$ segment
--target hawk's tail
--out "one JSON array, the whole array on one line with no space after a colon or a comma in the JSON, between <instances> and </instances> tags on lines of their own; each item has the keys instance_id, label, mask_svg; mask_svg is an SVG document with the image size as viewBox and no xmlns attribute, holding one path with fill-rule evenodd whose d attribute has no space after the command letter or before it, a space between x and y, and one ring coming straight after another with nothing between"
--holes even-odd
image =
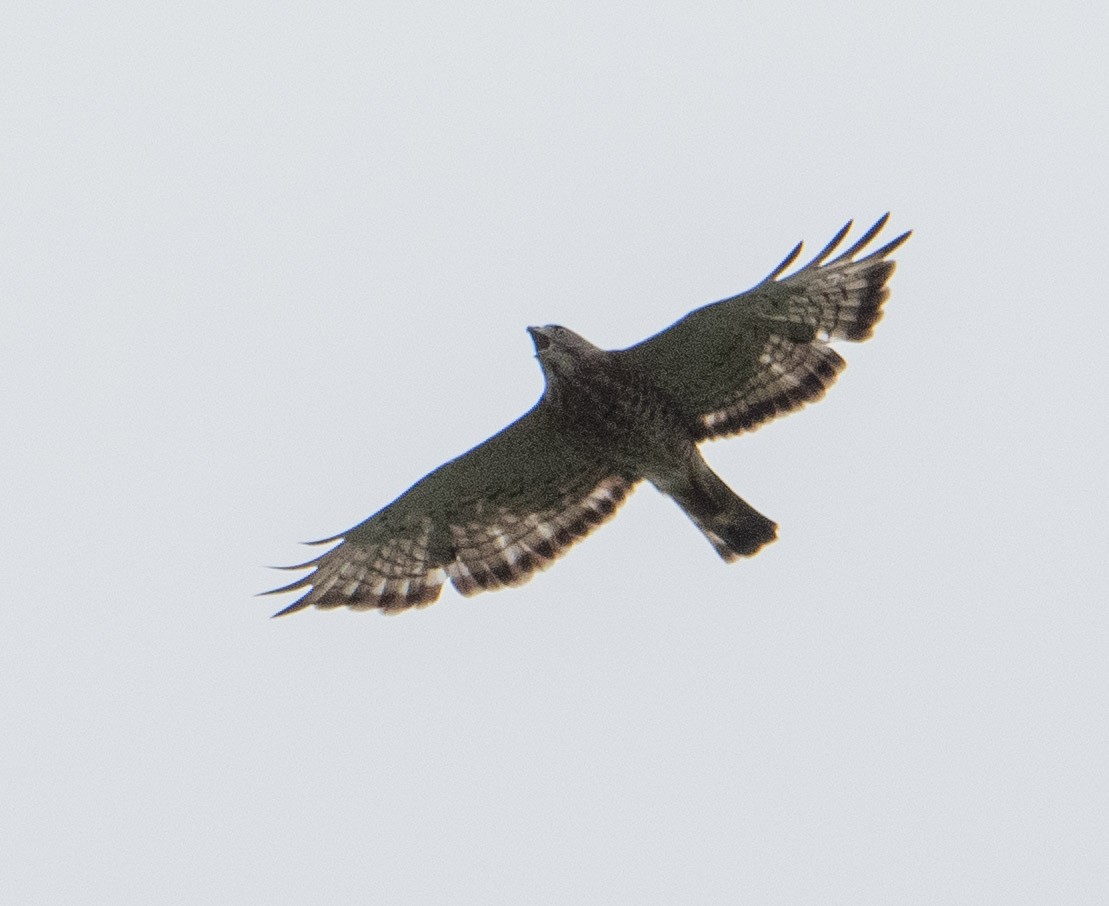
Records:
<instances>
[{"instance_id":1,"label":"hawk's tail","mask_svg":"<svg viewBox=\"0 0 1109 906\"><path fill-rule=\"evenodd\" d=\"M668 492L708 539L722 559L729 563L740 557L752 556L764 546L776 539L777 524L761 514L741 498L701 460L688 486L677 490L667 488Z\"/></svg>"}]
</instances>

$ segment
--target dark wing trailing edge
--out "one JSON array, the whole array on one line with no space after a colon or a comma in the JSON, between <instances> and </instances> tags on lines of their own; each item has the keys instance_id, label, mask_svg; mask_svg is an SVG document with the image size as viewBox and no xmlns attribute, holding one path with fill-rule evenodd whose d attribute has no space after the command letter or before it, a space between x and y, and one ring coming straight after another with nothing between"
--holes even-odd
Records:
<instances>
[{"instance_id":1,"label":"dark wing trailing edge","mask_svg":"<svg viewBox=\"0 0 1109 906\"><path fill-rule=\"evenodd\" d=\"M394 612L435 602L447 578L464 596L523 583L613 514L633 484L583 457L548 420L550 415L538 406L498 434L426 476L384 509L349 531L316 544L343 539L340 544L311 561L287 569L313 568L313 572L292 583L264 594L309 590L275 617L310 607L372 609Z\"/></svg>"},{"instance_id":2,"label":"dark wing trailing edge","mask_svg":"<svg viewBox=\"0 0 1109 906\"><path fill-rule=\"evenodd\" d=\"M812 260L787 277L781 277L803 250L800 242L771 274L751 290L698 309L660 333L619 353L635 365L648 369L657 383L684 408L703 439L740 433L822 397L847 363L826 344L833 340L867 340L882 314L882 306L889 294L887 284L896 264L886 258L910 237L907 231L863 258L858 258L889 220L887 213L850 247L829 261L852 227L850 220Z\"/></svg>"}]
</instances>

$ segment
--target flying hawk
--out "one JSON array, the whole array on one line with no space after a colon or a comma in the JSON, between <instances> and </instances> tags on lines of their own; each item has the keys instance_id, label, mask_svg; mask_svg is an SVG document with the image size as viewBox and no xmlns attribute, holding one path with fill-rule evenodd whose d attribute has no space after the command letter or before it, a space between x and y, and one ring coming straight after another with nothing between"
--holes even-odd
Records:
<instances>
[{"instance_id":1,"label":"flying hawk","mask_svg":"<svg viewBox=\"0 0 1109 906\"><path fill-rule=\"evenodd\" d=\"M887 257L911 235L907 232L859 258L887 222L888 213L845 251L831 259L852 225L847 223L812 261L788 276L782 276L802 251L800 242L771 274L749 291L697 309L658 334L625 350L603 351L569 329L554 325L528 328L546 383L543 395L529 412L488 440L430 473L366 521L318 544L342 542L311 561L288 569L314 569L297 581L266 594L308 589L280 615L310 607L371 609L393 612L434 603L448 578L463 596L521 584L610 517L637 483L646 480L677 503L726 562L752 555L776 537L776 524L741 499L709 467L697 448L702 440L737 434L822 397L846 364L828 341L867 339L879 318L895 263Z\"/></svg>"}]
</instances>

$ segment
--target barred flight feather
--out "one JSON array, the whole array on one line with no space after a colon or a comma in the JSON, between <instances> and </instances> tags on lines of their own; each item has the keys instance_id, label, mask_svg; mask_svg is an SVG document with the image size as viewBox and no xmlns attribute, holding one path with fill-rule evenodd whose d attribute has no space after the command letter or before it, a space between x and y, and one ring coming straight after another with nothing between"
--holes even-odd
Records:
<instances>
[{"instance_id":1,"label":"barred flight feather","mask_svg":"<svg viewBox=\"0 0 1109 906\"><path fill-rule=\"evenodd\" d=\"M831 347L815 344L797 344L778 335L770 335L758 360L765 366L723 401L720 407L701 416L701 437L705 439L732 435L752 429L774 418L822 398L847 364Z\"/></svg>"},{"instance_id":2,"label":"barred flight feather","mask_svg":"<svg viewBox=\"0 0 1109 906\"><path fill-rule=\"evenodd\" d=\"M283 615L312 606L328 609L344 606L357 610L376 608L391 613L436 602L447 577L461 594L470 596L479 592L523 584L614 513L633 487L627 480L614 476L603 479L582 498L572 495L541 511L521 515L504 508L476 516L462 525L449 525L454 558L445 563L435 563L429 551L433 524L427 517L408 527L410 534L395 536L382 544L357 544L346 541L309 562L288 569L315 567L315 571L290 584L266 594L280 593L311 587L306 594L276 615Z\"/></svg>"}]
</instances>

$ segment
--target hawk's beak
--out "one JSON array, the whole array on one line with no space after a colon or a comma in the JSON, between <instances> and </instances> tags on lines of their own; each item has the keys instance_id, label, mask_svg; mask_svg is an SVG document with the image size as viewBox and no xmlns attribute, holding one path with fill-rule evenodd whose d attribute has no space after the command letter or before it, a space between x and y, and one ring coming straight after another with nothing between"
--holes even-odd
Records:
<instances>
[{"instance_id":1,"label":"hawk's beak","mask_svg":"<svg viewBox=\"0 0 1109 906\"><path fill-rule=\"evenodd\" d=\"M541 352L547 348L550 344L550 340L541 328L533 327L529 326L527 329L533 341L537 352Z\"/></svg>"}]
</instances>

